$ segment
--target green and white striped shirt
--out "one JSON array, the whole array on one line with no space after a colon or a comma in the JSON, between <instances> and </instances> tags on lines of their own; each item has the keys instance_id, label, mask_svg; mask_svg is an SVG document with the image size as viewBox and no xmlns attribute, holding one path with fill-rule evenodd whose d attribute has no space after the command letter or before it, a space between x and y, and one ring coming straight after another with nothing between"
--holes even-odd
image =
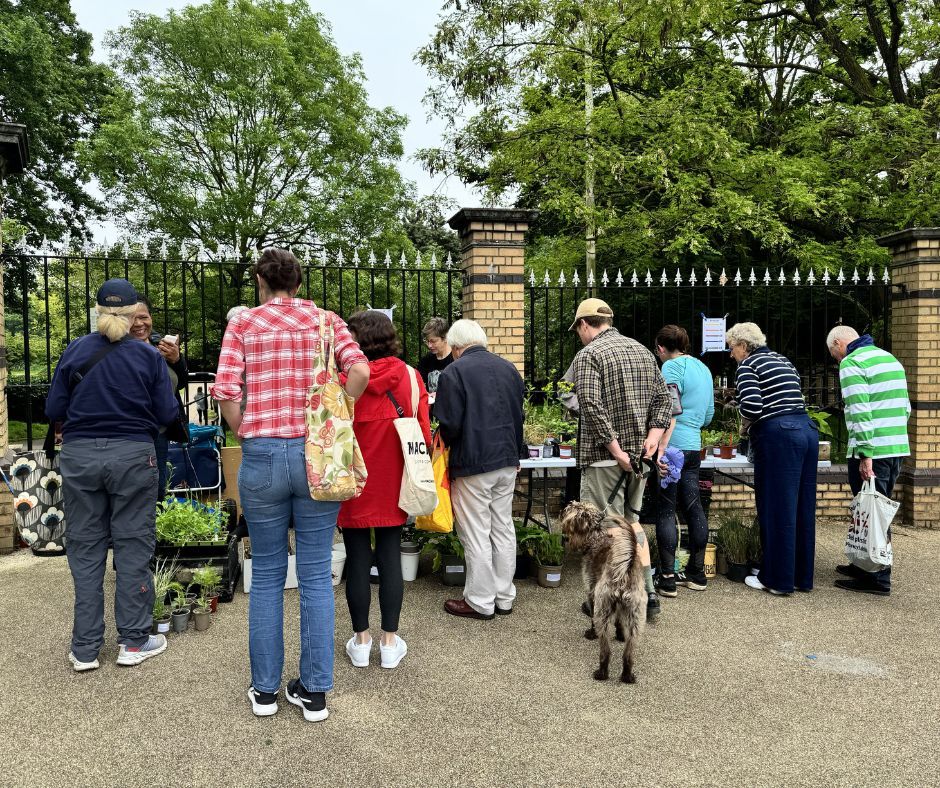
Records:
<instances>
[{"instance_id":1,"label":"green and white striped shirt","mask_svg":"<svg viewBox=\"0 0 940 788\"><path fill-rule=\"evenodd\" d=\"M893 355L873 345L865 345L848 354L840 363L839 372L848 431L848 456L871 458L910 456L907 425L911 410L904 369Z\"/></svg>"}]
</instances>

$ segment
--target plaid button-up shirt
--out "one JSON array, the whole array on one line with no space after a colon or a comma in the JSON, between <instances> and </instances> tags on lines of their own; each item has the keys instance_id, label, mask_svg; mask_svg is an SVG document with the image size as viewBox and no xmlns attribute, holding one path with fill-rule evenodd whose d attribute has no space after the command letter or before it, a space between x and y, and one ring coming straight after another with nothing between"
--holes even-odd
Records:
<instances>
[{"instance_id":1,"label":"plaid button-up shirt","mask_svg":"<svg viewBox=\"0 0 940 788\"><path fill-rule=\"evenodd\" d=\"M342 319L334 313L317 308L313 302L297 298L275 298L261 306L240 312L229 324L224 337L215 384L209 389L213 398L222 401L238 401L242 399L243 374L247 390L247 404L239 433L240 438L265 437L295 438L305 436L304 408L307 391L312 384L314 361L321 351L319 327L320 312L333 324L334 352L338 371L347 372L355 363L369 363Z\"/></svg>"},{"instance_id":2,"label":"plaid button-up shirt","mask_svg":"<svg viewBox=\"0 0 940 788\"><path fill-rule=\"evenodd\" d=\"M651 352L634 340L623 336L613 327L600 333L576 355L574 363L575 388L580 406L577 452L578 467L587 467L596 462L613 460L605 445L617 438L622 450L635 457L642 457L642 445L650 428L668 429L672 414L671 402L664 379Z\"/></svg>"}]
</instances>

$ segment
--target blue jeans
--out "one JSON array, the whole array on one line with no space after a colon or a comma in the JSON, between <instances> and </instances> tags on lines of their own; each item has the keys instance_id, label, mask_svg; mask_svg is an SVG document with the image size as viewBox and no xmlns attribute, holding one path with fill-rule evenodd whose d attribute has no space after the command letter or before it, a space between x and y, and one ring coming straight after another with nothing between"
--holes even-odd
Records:
<instances>
[{"instance_id":1,"label":"blue jeans","mask_svg":"<svg viewBox=\"0 0 940 788\"><path fill-rule=\"evenodd\" d=\"M756 422L750 431L754 455L755 494L760 528L762 559L758 577L766 587L783 592L791 592L796 588L809 591L813 586L815 538L816 481L819 437L808 416L804 413L782 415Z\"/></svg>"},{"instance_id":2,"label":"blue jeans","mask_svg":"<svg viewBox=\"0 0 940 788\"><path fill-rule=\"evenodd\" d=\"M875 485L878 492L890 498L900 472L902 458L897 457L872 459L872 468L875 475ZM860 462L858 458L851 457L847 460L850 489L854 497L861 489L863 482L860 475L859 468ZM890 589L891 579L891 566L879 571L869 573L877 583ZM890 526L888 532L888 540L891 540Z\"/></svg>"},{"instance_id":3,"label":"blue jeans","mask_svg":"<svg viewBox=\"0 0 940 788\"><path fill-rule=\"evenodd\" d=\"M684 462L679 481L660 489L658 509L656 536L660 562L660 572L671 575L674 571L675 554L678 543L678 534L676 524L676 508L678 504L687 524L689 536L690 558L684 574L695 579L704 579L704 558L708 535L707 520L701 503L699 483L701 458L700 450L683 451Z\"/></svg>"},{"instance_id":4,"label":"blue jeans","mask_svg":"<svg viewBox=\"0 0 940 788\"><path fill-rule=\"evenodd\" d=\"M242 442L242 460L238 476L239 493L251 540L252 576L249 604L249 648L253 686L258 691L276 693L280 688L284 659L283 630L283 591L287 572L289 523L293 520L296 538L296 563L300 600L300 680L309 692L324 692L332 689L334 658L334 597L331 580L331 547L340 503L315 501L309 495L304 458L304 438L251 438Z\"/></svg>"}]
</instances>

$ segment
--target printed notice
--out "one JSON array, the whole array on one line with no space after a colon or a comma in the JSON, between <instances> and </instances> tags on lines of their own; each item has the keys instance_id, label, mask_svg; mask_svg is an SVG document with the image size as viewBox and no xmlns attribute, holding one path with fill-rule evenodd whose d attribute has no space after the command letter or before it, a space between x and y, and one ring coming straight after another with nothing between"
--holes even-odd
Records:
<instances>
[{"instance_id":1,"label":"printed notice","mask_svg":"<svg viewBox=\"0 0 940 788\"><path fill-rule=\"evenodd\" d=\"M702 353L711 352L724 352L727 348L725 340L726 324L726 317L712 318L706 317L702 315Z\"/></svg>"}]
</instances>

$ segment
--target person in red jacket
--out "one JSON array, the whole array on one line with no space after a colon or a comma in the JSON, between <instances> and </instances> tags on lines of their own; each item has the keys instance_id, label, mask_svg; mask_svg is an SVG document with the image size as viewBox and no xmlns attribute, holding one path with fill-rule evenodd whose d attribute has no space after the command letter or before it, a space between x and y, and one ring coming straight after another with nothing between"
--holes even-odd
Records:
<instances>
[{"instance_id":1,"label":"person in red jacket","mask_svg":"<svg viewBox=\"0 0 940 788\"><path fill-rule=\"evenodd\" d=\"M354 314L348 321L348 327L369 361L371 381L355 405L354 429L368 472L368 479L361 495L342 504L336 524L342 529L347 556L346 596L355 633L345 645L353 666L368 667L373 641L369 630L371 548L370 529L374 529L376 562L379 570L379 599L382 627L380 654L382 668L395 668L408 651L405 641L397 635L404 588L400 557L401 530L408 516L398 505L404 461L400 440L394 424L398 414L392 399L401 407L406 417L417 416L427 444L431 443L427 392L419 374L398 357L400 348L394 324L383 313L370 310ZM412 385L418 389L417 414L412 413Z\"/></svg>"}]
</instances>

